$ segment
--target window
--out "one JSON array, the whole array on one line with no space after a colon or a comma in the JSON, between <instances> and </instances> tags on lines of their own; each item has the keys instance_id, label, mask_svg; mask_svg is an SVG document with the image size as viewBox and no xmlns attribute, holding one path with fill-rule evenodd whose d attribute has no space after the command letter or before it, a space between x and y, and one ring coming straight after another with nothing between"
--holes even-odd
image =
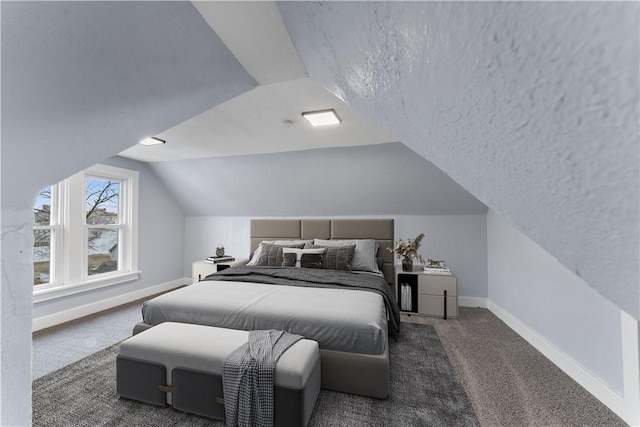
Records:
<instances>
[{"instance_id":1,"label":"window","mask_svg":"<svg viewBox=\"0 0 640 427\"><path fill-rule=\"evenodd\" d=\"M34 296L43 296L36 301L136 279L138 275L137 266L137 210L138 172L110 166L96 165L40 192L34 207L34 245L33 252L34 274Z\"/></svg>"},{"instance_id":2,"label":"window","mask_svg":"<svg viewBox=\"0 0 640 427\"><path fill-rule=\"evenodd\" d=\"M56 217L51 215L56 211L53 202L53 192L56 187L49 186L41 191L36 201L34 208L34 243L33 252L34 274L34 285L46 284L50 283L52 273L51 252L52 243L55 242L55 227Z\"/></svg>"},{"instance_id":3,"label":"window","mask_svg":"<svg viewBox=\"0 0 640 427\"><path fill-rule=\"evenodd\" d=\"M118 271L118 258L119 243L123 229L119 207L119 201L121 184L119 180L104 179L87 175L85 179L85 216L87 251L87 272L88 276Z\"/></svg>"}]
</instances>

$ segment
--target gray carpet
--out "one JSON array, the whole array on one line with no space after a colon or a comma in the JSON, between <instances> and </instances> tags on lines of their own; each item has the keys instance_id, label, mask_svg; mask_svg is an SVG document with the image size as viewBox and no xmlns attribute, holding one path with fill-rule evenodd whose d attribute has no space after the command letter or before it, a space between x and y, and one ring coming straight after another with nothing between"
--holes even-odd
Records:
<instances>
[{"instance_id":1,"label":"gray carpet","mask_svg":"<svg viewBox=\"0 0 640 427\"><path fill-rule=\"evenodd\" d=\"M311 426L473 426L479 425L466 393L458 380L435 330L431 325L403 324L401 338L390 343L391 370L391 396L387 401L322 390L310 423ZM223 425L223 423L165 408L118 398L115 392L115 360L117 344L89 356L64 368L48 374L34 381L33 388L33 426L40 426L172 426L179 425L200 426Z\"/></svg>"},{"instance_id":2,"label":"gray carpet","mask_svg":"<svg viewBox=\"0 0 640 427\"><path fill-rule=\"evenodd\" d=\"M460 307L458 318L448 320L404 315L402 321L418 322L431 325L435 327L463 386L469 395L480 425L493 427L502 426L545 426L606 427L627 426L625 422L572 379L487 309Z\"/></svg>"},{"instance_id":3,"label":"gray carpet","mask_svg":"<svg viewBox=\"0 0 640 427\"><path fill-rule=\"evenodd\" d=\"M141 320L142 301L137 301L77 320L33 333L33 378L35 379L61 368L71 363L125 339L131 335L134 324Z\"/></svg>"}]
</instances>

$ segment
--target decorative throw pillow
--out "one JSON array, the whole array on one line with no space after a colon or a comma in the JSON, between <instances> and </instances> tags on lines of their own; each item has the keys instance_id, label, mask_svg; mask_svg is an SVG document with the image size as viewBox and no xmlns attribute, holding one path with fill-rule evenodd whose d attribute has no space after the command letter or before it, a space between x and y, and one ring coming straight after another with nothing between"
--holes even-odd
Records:
<instances>
[{"instance_id":1,"label":"decorative throw pillow","mask_svg":"<svg viewBox=\"0 0 640 427\"><path fill-rule=\"evenodd\" d=\"M305 248L325 248L326 250L322 262L322 268L327 269L337 270L352 271L351 264L355 248L355 245L334 246L306 245Z\"/></svg>"},{"instance_id":2,"label":"decorative throw pillow","mask_svg":"<svg viewBox=\"0 0 640 427\"><path fill-rule=\"evenodd\" d=\"M301 259L300 263L302 268L312 268L319 269L323 268L324 250L321 254L317 254L307 253L301 255Z\"/></svg>"},{"instance_id":3,"label":"decorative throw pillow","mask_svg":"<svg viewBox=\"0 0 640 427\"><path fill-rule=\"evenodd\" d=\"M340 246L345 246L355 245L355 249L352 261L351 262L351 269L354 271L380 272L376 258L379 249L379 245L377 241L373 239L334 240L314 239L314 245L327 246L325 247Z\"/></svg>"},{"instance_id":4,"label":"decorative throw pillow","mask_svg":"<svg viewBox=\"0 0 640 427\"><path fill-rule=\"evenodd\" d=\"M283 249L286 247L290 247L302 249L304 247L304 243L282 246L284 245L278 245L274 243L266 243L262 242L260 246L261 246L261 253L260 258L256 261L255 266L282 266L283 260Z\"/></svg>"},{"instance_id":5,"label":"decorative throw pillow","mask_svg":"<svg viewBox=\"0 0 640 427\"><path fill-rule=\"evenodd\" d=\"M256 265L262 253L262 244L267 243L285 246L297 245L302 244L308 244L306 243L312 244L314 240L303 240L297 239L299 240L265 240L261 241L257 248L250 256L250 260L247 265L252 266Z\"/></svg>"},{"instance_id":6,"label":"decorative throw pillow","mask_svg":"<svg viewBox=\"0 0 640 427\"><path fill-rule=\"evenodd\" d=\"M282 267L322 268L322 262L323 256L326 250L323 248L311 249L283 248L283 260Z\"/></svg>"}]
</instances>

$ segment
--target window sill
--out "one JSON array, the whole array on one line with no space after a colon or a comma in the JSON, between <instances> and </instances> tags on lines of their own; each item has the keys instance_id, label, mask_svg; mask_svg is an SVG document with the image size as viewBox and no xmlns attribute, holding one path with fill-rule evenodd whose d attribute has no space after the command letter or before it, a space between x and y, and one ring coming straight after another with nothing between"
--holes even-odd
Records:
<instances>
[{"instance_id":1,"label":"window sill","mask_svg":"<svg viewBox=\"0 0 640 427\"><path fill-rule=\"evenodd\" d=\"M53 300L94 290L106 287L120 284L140 279L140 271L134 272L124 273L96 279L91 279L78 284L68 285L64 285L38 290L34 290L33 297L33 302L36 303Z\"/></svg>"}]
</instances>

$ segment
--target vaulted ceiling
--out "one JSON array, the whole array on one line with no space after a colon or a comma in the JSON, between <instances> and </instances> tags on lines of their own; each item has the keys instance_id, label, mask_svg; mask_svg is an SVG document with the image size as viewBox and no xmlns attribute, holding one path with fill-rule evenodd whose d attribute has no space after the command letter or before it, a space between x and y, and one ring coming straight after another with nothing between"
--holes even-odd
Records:
<instances>
[{"instance_id":1,"label":"vaulted ceiling","mask_svg":"<svg viewBox=\"0 0 640 427\"><path fill-rule=\"evenodd\" d=\"M395 135L411 149L433 163L489 207L504 216L607 298L637 318L640 312L639 253L640 196L639 191L639 100L640 4L599 2L364 2L333 3L285 2L278 3L286 26L310 76Z\"/></svg>"},{"instance_id":2,"label":"vaulted ceiling","mask_svg":"<svg viewBox=\"0 0 640 427\"><path fill-rule=\"evenodd\" d=\"M255 8L257 18L245 24L259 31L235 40L232 36L238 10L224 10L231 2L214 11L184 2L2 2L2 202L25 204L19 190L35 194L37 189L134 145L145 136L167 132L184 123L186 134L200 134L189 124L199 115L218 125L225 122L207 115L212 108L228 109L243 96L255 103L250 92L296 80L312 79L308 87L331 94L337 109L349 108L381 137L361 144L399 141L450 177L479 200L508 219L607 298L637 318L640 313L639 258L639 77L638 2L327 2L242 3L242 8ZM272 36L292 42L282 60L261 43L260 17L279 19L286 29ZM278 131L288 132L282 121L291 117L278 115ZM250 54L253 41L265 55ZM8 185L5 177L21 184L19 189ZM292 49L300 64L292 65ZM325 147L327 157L335 150Z\"/></svg>"},{"instance_id":3,"label":"vaulted ceiling","mask_svg":"<svg viewBox=\"0 0 640 427\"><path fill-rule=\"evenodd\" d=\"M308 76L281 17L280 11L274 1L247 2L214 2L196 1L192 3L210 27L259 85L252 89L172 127L158 129L154 135L168 142L164 145L150 147L137 144L121 153L122 156L149 162L294 151L333 147L366 145L395 142L395 137L345 103ZM318 129L312 128L301 116L301 112L327 109L335 109L342 121L341 126Z\"/></svg>"},{"instance_id":4,"label":"vaulted ceiling","mask_svg":"<svg viewBox=\"0 0 640 427\"><path fill-rule=\"evenodd\" d=\"M187 2L2 2L2 204L31 208L36 193L43 186L54 183L133 145L145 137L173 126L256 87L257 83L210 28L196 9Z\"/></svg>"}]
</instances>

